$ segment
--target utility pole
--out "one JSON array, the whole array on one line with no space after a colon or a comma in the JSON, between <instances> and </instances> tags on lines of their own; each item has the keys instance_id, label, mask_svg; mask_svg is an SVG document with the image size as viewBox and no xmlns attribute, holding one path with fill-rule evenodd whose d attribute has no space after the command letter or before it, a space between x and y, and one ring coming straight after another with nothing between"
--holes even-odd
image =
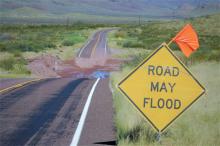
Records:
<instances>
[{"instance_id":1,"label":"utility pole","mask_svg":"<svg viewBox=\"0 0 220 146\"><path fill-rule=\"evenodd\" d=\"M67 17L66 22L66 27L70 26L69 25L69 17Z\"/></svg>"},{"instance_id":2,"label":"utility pole","mask_svg":"<svg viewBox=\"0 0 220 146\"><path fill-rule=\"evenodd\" d=\"M173 10L172 15L173 21L175 18L175 10Z\"/></svg>"},{"instance_id":3,"label":"utility pole","mask_svg":"<svg viewBox=\"0 0 220 146\"><path fill-rule=\"evenodd\" d=\"M141 24L141 16L139 14L139 27Z\"/></svg>"}]
</instances>

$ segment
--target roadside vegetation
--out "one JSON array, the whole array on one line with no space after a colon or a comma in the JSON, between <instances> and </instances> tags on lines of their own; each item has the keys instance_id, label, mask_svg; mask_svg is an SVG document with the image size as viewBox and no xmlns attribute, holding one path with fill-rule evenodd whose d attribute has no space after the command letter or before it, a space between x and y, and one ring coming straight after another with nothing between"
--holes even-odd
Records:
<instances>
[{"instance_id":1,"label":"roadside vegetation","mask_svg":"<svg viewBox=\"0 0 220 146\"><path fill-rule=\"evenodd\" d=\"M220 14L213 15L197 18L180 21L176 21L160 22L162 21L154 22L150 22L145 24L139 25L124 25L121 29L116 32L112 39L116 41L115 46L122 48L143 48L147 50L153 50L158 47L161 43L166 42L168 43L181 29L185 25L188 23L191 23L199 35L200 47L198 51L192 55L187 60L183 55L179 56L184 60L197 61L210 61L214 60L216 61L220 61L220 42L219 44L220 36ZM177 46L173 43L170 47L174 50L179 50Z\"/></svg>"},{"instance_id":2,"label":"roadside vegetation","mask_svg":"<svg viewBox=\"0 0 220 146\"><path fill-rule=\"evenodd\" d=\"M220 78L218 78L220 71L220 63L216 62L206 62L201 64L197 64L190 67L190 69L195 75L201 83L206 87L207 93L204 95L195 103L172 124L168 127L166 131L162 134L160 143L157 140L157 134L154 129L150 125L140 114L118 90L114 87L113 97L114 101L115 113L115 123L117 131L118 146L187 146L196 146L194 145L203 146L216 146L220 144L219 136L220 134L220 113L219 109L220 97L218 93L220 82ZM131 67L125 66L122 72L116 72L111 75L112 84L115 85L124 77L131 71Z\"/></svg>"},{"instance_id":3,"label":"roadside vegetation","mask_svg":"<svg viewBox=\"0 0 220 146\"><path fill-rule=\"evenodd\" d=\"M77 24L74 25L0 25L0 53L0 77L7 77L7 75L13 74L19 76L19 74L28 75L30 74L26 67L28 60L33 58L42 54L48 54L59 57L61 59L65 60L69 59L74 56L74 55L88 38L94 30L98 28L103 26L101 25Z\"/></svg>"},{"instance_id":4,"label":"roadside vegetation","mask_svg":"<svg viewBox=\"0 0 220 146\"><path fill-rule=\"evenodd\" d=\"M113 87L113 95L115 111L115 123L117 131L118 146L187 146L215 146L220 145L220 141L218 137L220 136L220 113L219 109L220 97L218 93L220 82L219 73L220 75L220 47L219 43L220 39L220 14L216 15L198 18L181 21L159 22L153 22L137 26L125 25L120 29L109 34L109 42L111 48L116 48L119 50L123 50L124 54L117 57L129 60L122 65L121 72L115 72L111 74L111 83ZM163 42L169 42L185 24L191 22L199 35L200 47L198 51L193 54L189 59L185 58L176 45L172 44L170 47L175 53L189 68L196 77L206 88L206 94L204 95L195 103L162 134L160 142L158 140L156 131L150 125L138 112L120 92L116 89L116 85L136 66Z\"/></svg>"}]
</instances>

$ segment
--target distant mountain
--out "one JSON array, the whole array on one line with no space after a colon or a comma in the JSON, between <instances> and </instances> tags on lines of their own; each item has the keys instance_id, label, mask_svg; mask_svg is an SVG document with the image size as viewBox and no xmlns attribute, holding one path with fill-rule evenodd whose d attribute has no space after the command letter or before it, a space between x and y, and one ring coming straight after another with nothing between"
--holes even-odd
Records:
<instances>
[{"instance_id":1,"label":"distant mountain","mask_svg":"<svg viewBox=\"0 0 220 146\"><path fill-rule=\"evenodd\" d=\"M80 17L76 16L98 17L107 19L107 17L114 19L125 17L131 20L136 18L140 16L144 19L162 19L181 18L192 17L216 13L220 12L220 0L0 0L0 16L3 18L52 18L56 19L67 17L73 17L80 20Z\"/></svg>"}]
</instances>

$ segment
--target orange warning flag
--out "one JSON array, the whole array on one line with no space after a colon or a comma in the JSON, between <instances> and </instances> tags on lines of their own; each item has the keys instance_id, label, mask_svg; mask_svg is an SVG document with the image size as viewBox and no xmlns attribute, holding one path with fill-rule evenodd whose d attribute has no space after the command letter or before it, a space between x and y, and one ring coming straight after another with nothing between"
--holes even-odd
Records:
<instances>
[{"instance_id":1,"label":"orange warning flag","mask_svg":"<svg viewBox=\"0 0 220 146\"><path fill-rule=\"evenodd\" d=\"M173 41L179 46L181 50L187 58L188 57L189 57L191 53L192 53L198 49L199 47L199 43L197 34L193 28L192 25L188 24L171 40Z\"/></svg>"}]
</instances>

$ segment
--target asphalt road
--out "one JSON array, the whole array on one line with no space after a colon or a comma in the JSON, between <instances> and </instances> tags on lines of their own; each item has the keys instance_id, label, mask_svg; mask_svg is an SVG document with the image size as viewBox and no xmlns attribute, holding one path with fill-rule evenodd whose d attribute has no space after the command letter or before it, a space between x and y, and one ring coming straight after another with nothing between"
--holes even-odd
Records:
<instances>
[{"instance_id":1,"label":"asphalt road","mask_svg":"<svg viewBox=\"0 0 220 146\"><path fill-rule=\"evenodd\" d=\"M78 54L78 57L85 58L96 58L103 57L107 55L108 55L109 51L108 47L107 46L107 40L106 36L109 30L102 30L104 31L100 31L96 32L90 40L85 45L80 51Z\"/></svg>"},{"instance_id":2,"label":"asphalt road","mask_svg":"<svg viewBox=\"0 0 220 146\"><path fill-rule=\"evenodd\" d=\"M11 86L15 84L21 83L31 80L31 78L23 78L13 79L5 78L7 79L4 78L2 79L0 79L0 90L4 89Z\"/></svg>"},{"instance_id":3,"label":"asphalt road","mask_svg":"<svg viewBox=\"0 0 220 146\"><path fill-rule=\"evenodd\" d=\"M49 146L62 146L77 145L82 146L86 145L90 146L95 145L115 145L115 133L113 121L113 115L112 96L109 87L109 80L108 78L97 80L95 77L94 79L69 77L70 78L48 79L42 80L8 92L1 93L0 98L0 146L22 146L26 145ZM95 33L85 46L78 52L78 57L85 58L97 58L107 56L109 51L107 47L106 35L108 31L106 29ZM78 133L79 139L77 143L73 143L73 139L77 137L76 129ZM96 81L97 83L92 94L91 91ZM85 110L86 104L89 102L88 111ZM91 93L91 102L87 101ZM79 125L83 125L81 130ZM83 120L84 113L86 118ZM5 82L1 82L2 85Z\"/></svg>"}]
</instances>

